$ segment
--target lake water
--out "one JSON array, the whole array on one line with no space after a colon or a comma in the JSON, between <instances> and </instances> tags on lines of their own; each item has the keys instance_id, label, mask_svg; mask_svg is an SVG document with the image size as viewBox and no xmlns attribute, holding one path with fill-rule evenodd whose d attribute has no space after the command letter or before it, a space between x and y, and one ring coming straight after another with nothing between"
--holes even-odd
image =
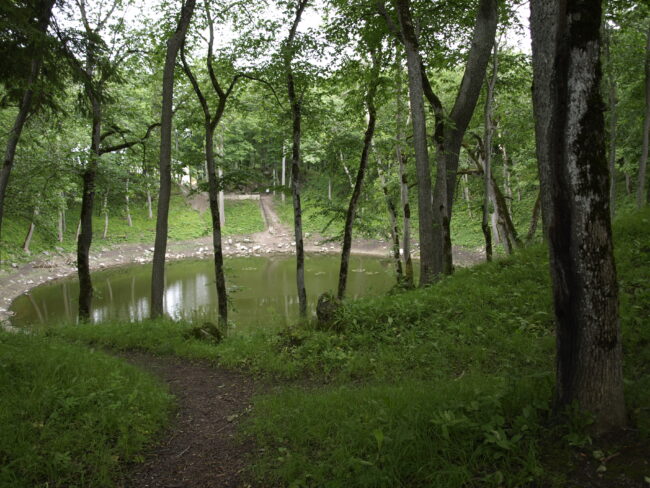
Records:
<instances>
[{"instance_id":1,"label":"lake water","mask_svg":"<svg viewBox=\"0 0 650 488\"><path fill-rule=\"evenodd\" d=\"M261 327L270 327L292 323L298 318L298 308L294 257L278 256L270 257L226 258L226 278L230 298L229 320L235 323L235 330L245 331ZM94 272L92 276L95 293L91 314L94 323L122 318L137 322L148 318L150 309L150 285L151 265L133 265L124 267ZM217 321L217 299L212 260L183 260L167 263L164 303L166 313L174 319L186 319L194 321ZM26 326L75 322L77 318L78 298L78 281L71 278L40 286L16 299L10 308L15 314L11 322L17 326ZM347 298L351 299L385 293L395 284L394 265L391 261L371 257L351 256L347 292ZM306 256L305 276L308 299L308 313L314 316L317 297L324 292L336 290L340 263L340 256Z\"/></svg>"}]
</instances>

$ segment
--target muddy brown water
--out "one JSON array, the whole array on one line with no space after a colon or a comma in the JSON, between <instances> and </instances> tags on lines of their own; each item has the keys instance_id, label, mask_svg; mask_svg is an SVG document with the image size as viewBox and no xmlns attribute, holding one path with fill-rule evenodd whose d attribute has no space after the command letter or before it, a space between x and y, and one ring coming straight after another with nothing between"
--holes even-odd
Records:
<instances>
[{"instance_id":1,"label":"muddy brown water","mask_svg":"<svg viewBox=\"0 0 650 488\"><path fill-rule=\"evenodd\" d=\"M298 317L298 307L295 272L295 258L286 256L226 258L226 276L231 304L229 318L235 325L235 330L245 332L262 327L276 327L294 322ZM95 293L91 314L93 322L99 323L116 319L134 321L146 319L149 315L150 283L151 265L131 265L118 268L94 272L92 276ZM164 303L166 313L172 318L196 321L215 320L217 316L217 300L212 260L182 260L167 264ZM11 306L13 313L12 324L19 327L77 322L78 280L64 279L37 287L16 299ZM364 256L351 256L347 296L352 299L385 293L395 284L394 264L386 259ZM306 257L305 270L309 314L314 315L317 297L323 292L336 289L340 260L338 256L319 255Z\"/></svg>"}]
</instances>

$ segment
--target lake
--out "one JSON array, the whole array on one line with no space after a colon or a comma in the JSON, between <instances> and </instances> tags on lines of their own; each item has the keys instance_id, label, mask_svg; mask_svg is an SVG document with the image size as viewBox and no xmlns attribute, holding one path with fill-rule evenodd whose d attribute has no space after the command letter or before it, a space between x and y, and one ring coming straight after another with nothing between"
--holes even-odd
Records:
<instances>
[{"instance_id":1,"label":"lake","mask_svg":"<svg viewBox=\"0 0 650 488\"><path fill-rule=\"evenodd\" d=\"M298 317L298 304L295 273L295 257L285 256L267 257L243 257L225 258L225 270L230 302L229 318L234 324L234 330L243 332L262 327L277 327L294 322ZM95 295L91 312L92 322L99 323L115 319L137 321L148 318L150 309L150 288L151 264L126 266L92 273ZM214 278L213 260L175 260L167 264L164 306L166 312L171 318L189 320L195 322L216 321L218 304ZM77 315L79 286L76 278L68 278L40 286L14 300L10 309L15 313L11 324L21 327L77 322ZM347 298L352 299L386 293L395 283L394 262L385 259L352 255L350 259L350 271L348 277ZM336 291L341 257L332 255L306 256L305 265L305 277L308 299L308 314L314 316L318 296L326 291Z\"/></svg>"}]
</instances>

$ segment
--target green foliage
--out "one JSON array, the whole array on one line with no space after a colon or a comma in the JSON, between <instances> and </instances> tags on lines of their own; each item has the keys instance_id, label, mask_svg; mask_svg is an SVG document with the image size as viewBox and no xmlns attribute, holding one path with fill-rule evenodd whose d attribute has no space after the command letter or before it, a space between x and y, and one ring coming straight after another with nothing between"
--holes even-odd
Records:
<instances>
[{"instance_id":1,"label":"green foliage","mask_svg":"<svg viewBox=\"0 0 650 488\"><path fill-rule=\"evenodd\" d=\"M139 453L166 420L171 406L171 397L159 383L143 372L103 353L41 337L0 332L0 449L0 486L23 487L115 486L124 462L141 460Z\"/></svg>"}]
</instances>

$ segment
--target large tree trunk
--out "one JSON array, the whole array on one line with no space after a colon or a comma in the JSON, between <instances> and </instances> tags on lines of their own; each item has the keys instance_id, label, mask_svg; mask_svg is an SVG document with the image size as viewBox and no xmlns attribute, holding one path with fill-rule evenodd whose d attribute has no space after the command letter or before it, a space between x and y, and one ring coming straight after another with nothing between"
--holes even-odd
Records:
<instances>
[{"instance_id":1,"label":"large tree trunk","mask_svg":"<svg viewBox=\"0 0 650 488\"><path fill-rule=\"evenodd\" d=\"M3 161L3 165L0 171L0 239L4 210L4 201L18 143L27 118L31 110L35 87L37 81L41 70L42 62L42 49L33 45L33 51L29 75L25 83L25 88L14 123L9 133ZM50 21L54 0L45 0L41 6L41 10L36 12L37 18L37 22L36 29L39 34L45 34Z\"/></svg>"},{"instance_id":2,"label":"large tree trunk","mask_svg":"<svg viewBox=\"0 0 650 488\"><path fill-rule=\"evenodd\" d=\"M292 153L291 182L294 217L294 224L296 248L296 277L300 317L306 317L307 311L307 303L304 273L304 246L302 228L302 216L300 192L300 167L301 119L301 110L302 100L296 94L294 77L292 67L295 34L303 12L309 0L300 0L297 6L296 14L285 45L285 67L287 79L287 89L289 102L291 107L292 123Z\"/></svg>"},{"instance_id":3,"label":"large tree trunk","mask_svg":"<svg viewBox=\"0 0 650 488\"><path fill-rule=\"evenodd\" d=\"M455 103L449 116L449 121L444 123L442 137L437 142L438 148L436 156L437 168L435 185L433 194L434 230L434 245L437 253L435 260L435 274L450 274L453 270L450 224L459 160L459 155L464 135L477 103L496 33L497 19L497 0L480 0L472 41L472 46L469 53L464 74Z\"/></svg>"},{"instance_id":4,"label":"large tree trunk","mask_svg":"<svg viewBox=\"0 0 650 488\"><path fill-rule=\"evenodd\" d=\"M164 271L167 242L169 205L171 190L171 137L173 113L172 107L173 103L174 72L177 55L183 41L194 10L195 0L187 0L182 9L179 21L175 33L167 40L167 49L163 73L162 90L160 160L160 184L157 213L156 230L152 270L151 299L151 317L156 318L163 315Z\"/></svg>"},{"instance_id":5,"label":"large tree trunk","mask_svg":"<svg viewBox=\"0 0 650 488\"><path fill-rule=\"evenodd\" d=\"M637 207L640 208L645 204L647 199L646 190L646 173L650 133L650 27L647 34L645 69L645 112L643 130L642 153L639 165L639 169L637 187L637 196L636 194Z\"/></svg>"},{"instance_id":6,"label":"large tree trunk","mask_svg":"<svg viewBox=\"0 0 650 488\"><path fill-rule=\"evenodd\" d=\"M409 0L396 0L396 6L407 59L409 94L413 129L413 142L414 146L417 177L419 220L420 261L420 286L424 286L433 282L437 274L435 262L436 251L434 242L431 179L426 133L426 121L423 98L422 70L423 68L420 57L417 37L411 16Z\"/></svg>"},{"instance_id":7,"label":"large tree trunk","mask_svg":"<svg viewBox=\"0 0 650 488\"><path fill-rule=\"evenodd\" d=\"M555 408L556 413L574 403L594 417L593 430L597 435L622 428L627 424L623 388L621 335L618 311L618 291L612 244L603 104L599 88L601 76L600 59L600 24L602 13L600 0L582 1L531 0L531 24L534 80L533 95L537 150L542 194L543 223L548 237L557 341Z\"/></svg>"},{"instance_id":8,"label":"large tree trunk","mask_svg":"<svg viewBox=\"0 0 650 488\"><path fill-rule=\"evenodd\" d=\"M376 122L376 109L374 103L374 99L377 87L380 66L376 53L372 53L373 61L372 72L372 76L366 97L366 104L368 116L367 126L364 137L364 142L361 156L353 191L350 200L346 216L343 239L342 251L337 294L339 300L343 300L345 295L352 239L352 228L356 214L357 207L364 180Z\"/></svg>"}]
</instances>

